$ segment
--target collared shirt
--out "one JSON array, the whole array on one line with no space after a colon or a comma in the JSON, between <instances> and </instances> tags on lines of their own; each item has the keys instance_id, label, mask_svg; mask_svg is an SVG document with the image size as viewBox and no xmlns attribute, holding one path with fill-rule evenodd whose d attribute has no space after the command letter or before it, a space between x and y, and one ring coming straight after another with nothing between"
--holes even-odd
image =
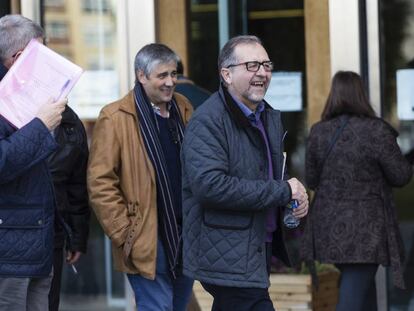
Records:
<instances>
[{"instance_id":1,"label":"collared shirt","mask_svg":"<svg viewBox=\"0 0 414 311\"><path fill-rule=\"evenodd\" d=\"M259 103L257 107L255 113L243 103L236 98L230 93L231 96L243 113L249 120L251 124L259 130L265 143L266 149L267 158L268 166L268 176L270 181L274 178L273 173L273 167L268 136L265 129L260 117L265 108L265 105L263 101ZM267 211L266 232L266 242L271 242L273 238L273 232L276 231L277 226L276 221L277 216L277 212L276 208L272 208Z\"/></svg>"},{"instance_id":2,"label":"collared shirt","mask_svg":"<svg viewBox=\"0 0 414 311\"><path fill-rule=\"evenodd\" d=\"M151 102L150 101L151 106L153 109L153 110L157 115L162 116L161 114L161 110L160 107ZM171 103L167 103L167 108L168 114L167 119L169 116L169 112L171 108Z\"/></svg>"}]
</instances>

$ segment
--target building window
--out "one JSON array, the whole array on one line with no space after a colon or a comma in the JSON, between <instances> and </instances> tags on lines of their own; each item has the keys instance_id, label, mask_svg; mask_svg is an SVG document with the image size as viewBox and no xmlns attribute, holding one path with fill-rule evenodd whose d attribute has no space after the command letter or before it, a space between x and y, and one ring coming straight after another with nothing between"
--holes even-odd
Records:
<instances>
[{"instance_id":1,"label":"building window","mask_svg":"<svg viewBox=\"0 0 414 311\"><path fill-rule=\"evenodd\" d=\"M44 6L47 8L59 8L64 7L65 3L65 0L44 0Z\"/></svg>"},{"instance_id":2,"label":"building window","mask_svg":"<svg viewBox=\"0 0 414 311\"><path fill-rule=\"evenodd\" d=\"M83 40L84 43L89 46L95 46L95 47L100 45L106 47L107 47L112 45L114 41L114 34L112 30L113 29L106 29L98 28L88 27L84 29Z\"/></svg>"},{"instance_id":3,"label":"building window","mask_svg":"<svg viewBox=\"0 0 414 311\"><path fill-rule=\"evenodd\" d=\"M82 7L84 11L89 13L102 12L109 12L110 10L110 5L108 0L84 0L82 3Z\"/></svg>"},{"instance_id":4,"label":"building window","mask_svg":"<svg viewBox=\"0 0 414 311\"><path fill-rule=\"evenodd\" d=\"M63 21L51 21L46 23L46 27L45 25L47 35L50 41L52 42L55 40L64 41L68 41L69 37L69 28L67 22Z\"/></svg>"}]
</instances>

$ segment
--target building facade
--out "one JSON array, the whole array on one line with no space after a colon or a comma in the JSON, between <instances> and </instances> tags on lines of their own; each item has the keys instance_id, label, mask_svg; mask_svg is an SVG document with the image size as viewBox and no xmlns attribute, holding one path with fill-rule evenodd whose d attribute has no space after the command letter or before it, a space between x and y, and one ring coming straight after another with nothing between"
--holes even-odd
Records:
<instances>
[{"instance_id":1,"label":"building facade","mask_svg":"<svg viewBox=\"0 0 414 311\"><path fill-rule=\"evenodd\" d=\"M41 23L45 28L49 46L82 67L85 73L71 94L70 103L91 130L101 107L125 94L134 84L133 60L138 49L147 43L158 42L167 44L181 56L187 75L199 85L213 92L218 87L217 58L220 47L232 36L240 34L254 34L261 38L275 66L270 100L280 100L284 124L288 131L287 148L292 174L304 178L305 142L310 126L319 120L329 89L331 76L338 70L354 70L362 75L375 111L400 131L399 143L404 152L414 149L414 127L413 106L414 94L407 85L414 85L414 2L410 0L176 0L13 0L2 1L0 14L20 13ZM123 277L111 269L110 244L103 234L97 222L93 219L89 252L79 263L79 275L73 275L70 269L64 271L62 310L131 310L128 286ZM398 292L390 282L387 269L380 269L377 276L377 287L380 310L414 310L414 208L414 182L403 189L396 191L397 207L407 255L405 274L408 290Z\"/></svg>"}]
</instances>

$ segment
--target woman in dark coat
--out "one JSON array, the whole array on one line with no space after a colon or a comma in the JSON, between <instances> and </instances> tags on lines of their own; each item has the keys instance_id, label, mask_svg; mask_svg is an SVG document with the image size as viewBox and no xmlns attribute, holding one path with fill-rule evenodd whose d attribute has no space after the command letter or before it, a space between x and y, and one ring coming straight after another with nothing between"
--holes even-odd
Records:
<instances>
[{"instance_id":1,"label":"woman in dark coat","mask_svg":"<svg viewBox=\"0 0 414 311\"><path fill-rule=\"evenodd\" d=\"M315 199L310 210L305 230L303 250L306 259L335 264L341 272L340 291L337 311L376 310L375 275L379 265L391 266L395 284L404 287L402 276L403 247L398 226L392 194L392 187L402 187L410 181L412 174L412 167L402 154L396 140L398 133L387 123L376 116L367 98L360 76L353 72L339 71L333 78L330 92L322 116L322 120L312 127L308 141L306 156L306 180L308 187L315 191ZM338 137L328 155L327 153L336 133Z\"/></svg>"}]
</instances>

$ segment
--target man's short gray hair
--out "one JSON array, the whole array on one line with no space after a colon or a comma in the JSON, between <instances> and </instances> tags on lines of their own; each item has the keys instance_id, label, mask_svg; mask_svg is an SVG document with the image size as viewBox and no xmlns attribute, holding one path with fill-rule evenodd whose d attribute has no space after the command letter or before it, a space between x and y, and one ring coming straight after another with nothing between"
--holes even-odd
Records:
<instances>
[{"instance_id":1,"label":"man's short gray hair","mask_svg":"<svg viewBox=\"0 0 414 311\"><path fill-rule=\"evenodd\" d=\"M3 62L7 59L11 57L20 50L24 49L30 41L31 39L38 38L44 38L44 32L42 28L37 24L31 20L27 18L20 15L7 15L0 18L0 61Z\"/></svg>"},{"instance_id":2,"label":"man's short gray hair","mask_svg":"<svg viewBox=\"0 0 414 311\"><path fill-rule=\"evenodd\" d=\"M136 73L140 70L142 70L146 77L149 77L155 66L159 64L166 64L172 62L178 63L180 59L178 55L172 50L164 44L152 43L154 44L149 44L140 49L135 58L134 67Z\"/></svg>"},{"instance_id":3,"label":"man's short gray hair","mask_svg":"<svg viewBox=\"0 0 414 311\"><path fill-rule=\"evenodd\" d=\"M235 49L238 45L246 44L257 44L262 45L261 41L258 37L250 35L241 35L232 38L224 45L220 52L218 59L218 67L219 75L222 68L226 68L230 65L236 64L239 61L234 53Z\"/></svg>"}]
</instances>

